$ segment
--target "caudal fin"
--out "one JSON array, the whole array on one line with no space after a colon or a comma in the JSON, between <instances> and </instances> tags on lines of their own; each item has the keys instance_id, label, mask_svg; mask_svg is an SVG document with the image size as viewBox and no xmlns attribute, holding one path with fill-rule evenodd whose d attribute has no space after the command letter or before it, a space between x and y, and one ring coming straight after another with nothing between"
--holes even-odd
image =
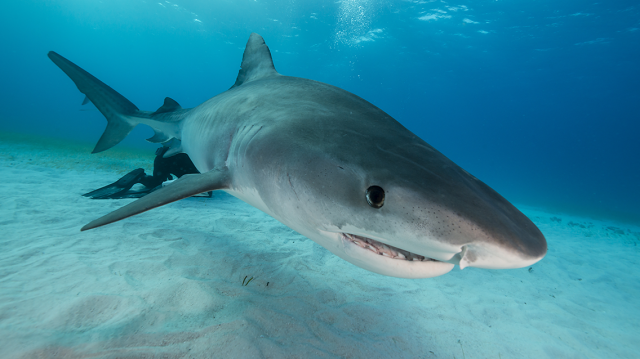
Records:
<instances>
[{"instance_id":1,"label":"caudal fin","mask_svg":"<svg viewBox=\"0 0 640 359\"><path fill-rule=\"evenodd\" d=\"M55 52L50 51L47 56L64 72L68 75L78 88L98 109L103 114L107 120L108 124L103 134L91 153L96 153L104 151L114 146L124 139L133 129L139 123L133 120L133 116L140 117L144 116L135 105L113 89L78 66Z\"/></svg>"}]
</instances>

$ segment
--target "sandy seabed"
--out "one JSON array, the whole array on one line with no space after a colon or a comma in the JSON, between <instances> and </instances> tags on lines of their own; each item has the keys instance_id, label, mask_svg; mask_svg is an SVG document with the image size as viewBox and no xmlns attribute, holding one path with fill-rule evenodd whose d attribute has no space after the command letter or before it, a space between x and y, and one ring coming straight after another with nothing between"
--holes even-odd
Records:
<instances>
[{"instance_id":1,"label":"sandy seabed","mask_svg":"<svg viewBox=\"0 0 640 359\"><path fill-rule=\"evenodd\" d=\"M410 280L381 276L353 266L256 209L224 193L215 192L213 198L189 198L95 230L80 232L82 225L125 204L132 200L90 200L79 195L114 181L133 168L151 166L153 156L122 151L99 156L89 156L87 147L4 137L0 138L0 358L477 358L638 358L640 347L640 285L638 268L640 228L624 224L577 217L518 206L538 225L548 239L549 253L533 267L514 270L455 269L449 274L432 279ZM244 277L254 279L243 287Z\"/></svg>"}]
</instances>

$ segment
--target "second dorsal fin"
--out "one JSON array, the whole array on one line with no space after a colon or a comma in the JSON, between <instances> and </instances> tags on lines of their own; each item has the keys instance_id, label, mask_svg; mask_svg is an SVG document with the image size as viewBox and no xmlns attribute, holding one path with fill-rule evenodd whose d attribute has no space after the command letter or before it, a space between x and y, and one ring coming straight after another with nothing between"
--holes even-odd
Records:
<instances>
[{"instance_id":1,"label":"second dorsal fin","mask_svg":"<svg viewBox=\"0 0 640 359\"><path fill-rule=\"evenodd\" d=\"M252 33L247 43L243 56L243 60L241 65L241 69L238 74L236 81L232 88L239 86L245 83L268 77L279 76L278 72L275 70L270 51L263 38L259 35L255 33Z\"/></svg>"},{"instance_id":2,"label":"second dorsal fin","mask_svg":"<svg viewBox=\"0 0 640 359\"><path fill-rule=\"evenodd\" d=\"M176 101L168 97L166 97L163 104L159 109L152 114L157 114L171 112L178 110L183 108L176 102Z\"/></svg>"}]
</instances>

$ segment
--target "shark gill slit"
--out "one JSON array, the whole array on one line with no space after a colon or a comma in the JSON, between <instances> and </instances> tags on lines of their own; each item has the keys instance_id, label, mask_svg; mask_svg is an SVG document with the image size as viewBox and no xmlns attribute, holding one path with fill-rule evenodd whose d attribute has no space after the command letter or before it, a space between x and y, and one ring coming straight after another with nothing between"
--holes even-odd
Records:
<instances>
[{"instance_id":1,"label":"shark gill slit","mask_svg":"<svg viewBox=\"0 0 640 359\"><path fill-rule=\"evenodd\" d=\"M250 137L248 139L243 141L243 145L242 154L243 157L246 157L247 148L248 148L251 142L255 137L259 131L264 127L262 126L258 127L256 131L252 133L250 132L254 129L254 125L252 125L250 129L246 132L248 132L248 134L244 136L248 136L250 133Z\"/></svg>"},{"instance_id":2,"label":"shark gill slit","mask_svg":"<svg viewBox=\"0 0 640 359\"><path fill-rule=\"evenodd\" d=\"M227 148L224 164L228 165L228 161L230 153L231 146L233 142L233 132L231 132L229 138L229 142Z\"/></svg>"},{"instance_id":3,"label":"shark gill slit","mask_svg":"<svg viewBox=\"0 0 640 359\"><path fill-rule=\"evenodd\" d=\"M287 175L287 176L289 184L293 191L295 195L299 202L299 198L296 191L295 192L295 188L293 186L288 172Z\"/></svg>"}]
</instances>

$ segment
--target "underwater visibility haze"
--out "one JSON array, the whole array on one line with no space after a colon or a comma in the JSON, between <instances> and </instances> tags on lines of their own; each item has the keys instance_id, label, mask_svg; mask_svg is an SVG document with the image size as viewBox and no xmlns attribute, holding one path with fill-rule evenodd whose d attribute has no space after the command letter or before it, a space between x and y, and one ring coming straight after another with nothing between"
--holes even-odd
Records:
<instances>
[{"instance_id":1,"label":"underwater visibility haze","mask_svg":"<svg viewBox=\"0 0 640 359\"><path fill-rule=\"evenodd\" d=\"M6 357L111 357L148 355L180 357L547 357L632 358L637 352L640 287L637 270L640 236L640 120L640 5L630 1L591 3L580 1L471 1L458 3L419 0L263 1L51 1L19 1L5 5L0 22L4 36L0 117L3 233L0 261L0 331L5 338L0 354ZM168 153L186 152L202 175L189 175L135 202L127 199L93 200L80 195L114 181L134 168L152 169L155 145L146 140L158 143L177 137ZM254 209L218 190L212 198L187 198L194 194L219 188L258 208ZM357 268L402 278L435 277L452 270L455 263L460 267L443 277L422 280L385 277ZM239 130L227 135L225 128L240 123ZM260 209L299 233L292 231L256 209ZM159 206L151 212L118 221Z\"/></svg>"},{"instance_id":2,"label":"underwater visibility haze","mask_svg":"<svg viewBox=\"0 0 640 359\"><path fill-rule=\"evenodd\" d=\"M105 125L99 113L79 106L82 98L71 84L61 85L62 74L55 72L45 56L51 49L73 60L144 109L157 109L166 95L175 99L184 107L192 107L227 89L233 83L247 36L254 31L264 36L272 50L277 70L288 75L309 78L343 88L375 104L448 157L510 199L542 206L639 221L640 170L632 159L640 150L637 139L639 114L637 81L639 52L637 4L631 1L586 4L582 1L550 2L479 1L462 4L421 1L187 1L183 3L142 1L25 1L9 3L2 16L3 44L3 130L29 132L95 142ZM148 131L125 142L130 146L140 146Z\"/></svg>"}]
</instances>

